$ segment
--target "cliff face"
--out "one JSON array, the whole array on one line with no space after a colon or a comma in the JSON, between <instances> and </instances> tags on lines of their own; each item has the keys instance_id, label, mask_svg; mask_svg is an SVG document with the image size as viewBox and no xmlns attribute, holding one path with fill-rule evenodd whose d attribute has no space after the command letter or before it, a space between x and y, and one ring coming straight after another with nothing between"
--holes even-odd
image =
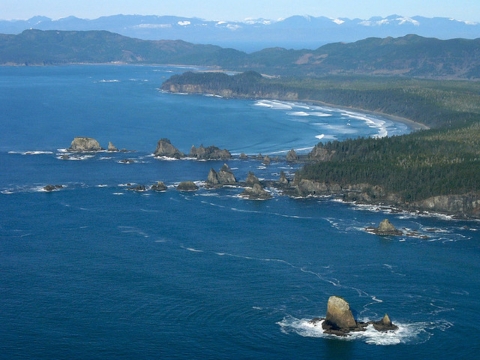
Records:
<instances>
[{"instance_id":1,"label":"cliff face","mask_svg":"<svg viewBox=\"0 0 480 360\"><path fill-rule=\"evenodd\" d=\"M369 184L352 184L342 186L336 183L323 183L305 179L302 179L296 182L297 193L301 196L307 196L311 195L318 196L327 195L340 196L343 200L353 202L368 204L382 204L395 206L407 210L413 210L443 213L459 217L472 218L480 218L480 195L474 194L446 195L433 197L412 203L408 203L398 194L386 192L382 187Z\"/></svg>"},{"instance_id":2,"label":"cliff face","mask_svg":"<svg viewBox=\"0 0 480 360\"><path fill-rule=\"evenodd\" d=\"M174 93L201 94L212 94L226 98L243 98L276 99L281 99L291 101L295 101L299 99L299 93L292 91L283 92L279 91L255 91L255 90L247 92L238 92L228 88L210 88L212 87L196 84L182 84L168 83L163 85L161 89Z\"/></svg>"}]
</instances>

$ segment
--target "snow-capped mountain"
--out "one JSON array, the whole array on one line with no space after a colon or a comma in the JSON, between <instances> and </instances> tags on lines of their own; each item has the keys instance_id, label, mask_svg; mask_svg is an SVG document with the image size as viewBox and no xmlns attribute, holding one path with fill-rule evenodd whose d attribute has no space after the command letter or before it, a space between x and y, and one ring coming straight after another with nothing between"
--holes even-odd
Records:
<instances>
[{"instance_id":1,"label":"snow-capped mountain","mask_svg":"<svg viewBox=\"0 0 480 360\"><path fill-rule=\"evenodd\" d=\"M194 43L211 44L248 51L258 50L267 47L280 47L297 49L304 48L314 49L327 43L338 42L351 42L370 37L397 37L411 34L442 39L463 38L471 39L480 37L480 24L446 18L407 17L396 15L366 19L335 18L304 16L295 16L276 21L265 19L247 19L241 22L204 20L199 18L189 18L169 16L114 15L91 20L72 17L55 20L40 16L34 17L28 20L0 21L0 33L17 34L27 29L54 30L105 30L136 38L152 40L175 40L179 39Z\"/></svg>"}]
</instances>

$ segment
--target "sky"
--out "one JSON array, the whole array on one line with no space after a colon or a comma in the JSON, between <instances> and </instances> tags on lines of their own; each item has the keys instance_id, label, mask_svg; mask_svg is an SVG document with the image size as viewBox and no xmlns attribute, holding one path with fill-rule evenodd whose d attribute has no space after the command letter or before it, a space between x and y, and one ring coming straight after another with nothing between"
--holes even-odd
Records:
<instances>
[{"instance_id":1,"label":"sky","mask_svg":"<svg viewBox=\"0 0 480 360\"><path fill-rule=\"evenodd\" d=\"M88 19L93 19L103 16L122 14L129 15L135 14L142 15L172 15L186 17L196 17L208 20L240 21L249 18L261 18L275 20L286 18L293 15L310 15L315 17L324 16L332 18L356 18L367 19L374 16L400 15L410 17L418 15L426 17L445 17L465 21L480 22L480 0L332 0L0 0L0 20L15 20L28 19L37 15L46 16L55 20L70 16Z\"/></svg>"}]
</instances>

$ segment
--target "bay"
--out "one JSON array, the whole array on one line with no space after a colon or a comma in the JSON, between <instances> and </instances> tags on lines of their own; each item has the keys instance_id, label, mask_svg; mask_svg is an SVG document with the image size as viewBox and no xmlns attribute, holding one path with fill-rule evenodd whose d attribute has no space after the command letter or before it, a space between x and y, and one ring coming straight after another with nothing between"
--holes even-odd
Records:
<instances>
[{"instance_id":1,"label":"bay","mask_svg":"<svg viewBox=\"0 0 480 360\"><path fill-rule=\"evenodd\" d=\"M349 205L326 198L293 199L276 194L270 201L249 201L238 198L241 189L229 188L182 193L173 188L179 181L192 180L202 184L211 168L218 170L224 162L164 161L151 157L158 139L167 137L185 153L194 145L215 145L238 153L282 155L292 148L305 153L319 141L341 140L349 137L399 135L410 131L406 125L376 116L300 103L260 100L234 100L215 97L167 94L158 90L163 80L188 68L148 66L81 66L0 68L0 120L3 130L0 134L0 320L0 358L281 358L334 357L341 358L404 357L474 358L479 350L478 319L479 223L443 217L391 212L387 209ZM344 339L329 337L308 323L311 318L324 316L329 295L340 295L348 300L360 319L378 320L387 312L401 330L395 333L380 334L370 331ZM254 159L235 159L227 162L239 180L252 171L260 178L277 178L282 170L291 178L298 166L274 161L269 167ZM74 136L92 136L106 148L109 140L127 153L98 153L93 156L61 160ZM379 238L364 231L365 227L377 224L386 217L396 226L418 232L419 236ZM150 184L163 180L170 188L164 193L130 191L128 184ZM62 184L62 190L48 193L41 190L47 184ZM131 165L120 163L125 157L134 161Z\"/></svg>"}]
</instances>

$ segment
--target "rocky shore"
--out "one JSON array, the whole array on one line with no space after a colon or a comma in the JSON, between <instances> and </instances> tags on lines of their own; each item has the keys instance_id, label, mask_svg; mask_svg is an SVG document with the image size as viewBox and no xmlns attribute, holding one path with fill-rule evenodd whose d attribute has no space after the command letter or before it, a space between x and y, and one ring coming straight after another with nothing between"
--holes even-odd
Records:
<instances>
[{"instance_id":1,"label":"rocky shore","mask_svg":"<svg viewBox=\"0 0 480 360\"><path fill-rule=\"evenodd\" d=\"M283 195L302 198L320 196L328 196L340 199L346 202L371 205L388 206L399 211L434 213L444 214L460 218L480 218L480 196L476 194L444 195L413 202L407 202L397 194L387 192L380 186L365 183L342 185L331 182L327 183L317 182L309 179L287 178L284 173L280 173L280 179L260 180L251 172L244 181L238 181L229 166L225 163L218 171L211 169L205 182L207 188L236 185L245 189L239 196L251 200L267 200L273 197L268 188L276 189ZM234 158L228 150L219 148L213 145L205 147L201 145L197 147L193 145L187 155L172 144L169 139L163 138L158 141L157 146L153 154L157 159L181 159L227 161ZM320 146L315 146L308 155L298 155L293 148L283 157L270 158L261 154L249 156L243 153L237 157L241 160L256 159L267 167L272 161L302 164L313 162L327 161L332 157L330 153ZM73 152L92 152L105 151L95 139L87 137L75 137L67 151ZM179 191L197 191L199 186L194 183L180 185ZM368 229L366 230L381 235L400 235L400 233ZM156 191L167 191L166 186L162 182L163 186L154 183L150 188ZM107 151L114 152L119 151L110 141ZM124 159L122 163L131 164L134 160Z\"/></svg>"}]
</instances>

